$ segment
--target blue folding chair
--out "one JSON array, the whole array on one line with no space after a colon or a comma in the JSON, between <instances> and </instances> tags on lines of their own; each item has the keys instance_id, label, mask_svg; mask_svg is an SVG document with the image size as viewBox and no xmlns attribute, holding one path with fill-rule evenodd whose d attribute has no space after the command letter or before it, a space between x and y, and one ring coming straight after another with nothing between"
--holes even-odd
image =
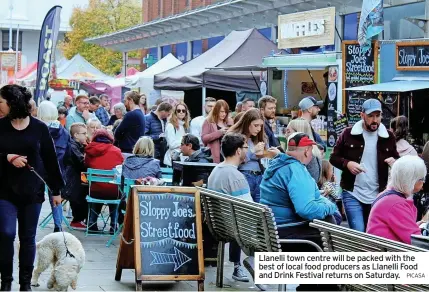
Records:
<instances>
[{"instance_id":1,"label":"blue folding chair","mask_svg":"<svg viewBox=\"0 0 429 292\"><path fill-rule=\"evenodd\" d=\"M114 170L102 170L89 168L87 171L87 177L89 188L89 193L86 199L89 205L88 210L88 215L86 232L86 236L91 235L104 235L104 231L111 216L110 215L112 211L116 212L115 221L113 225L116 227L117 223L118 212L119 206L121 202L121 197L119 190L119 186L115 180L115 174ZM91 185L94 183L105 183L118 185L118 199L113 200L109 199L99 199L91 197ZM94 224L98 229L97 224L98 220L91 224L90 223L90 217L92 212L96 212L92 208L92 204L102 204L103 206L101 211L97 218L100 218L103 223L103 228L98 232L93 231L92 230L90 234L90 229ZM109 216L105 216L103 213L103 209L108 205L116 205L115 210L109 210Z\"/></svg>"},{"instance_id":2,"label":"blue folding chair","mask_svg":"<svg viewBox=\"0 0 429 292\"><path fill-rule=\"evenodd\" d=\"M172 185L173 177L173 169L171 168L161 168L162 179L164 180L167 185Z\"/></svg>"},{"instance_id":3,"label":"blue folding chair","mask_svg":"<svg viewBox=\"0 0 429 292\"><path fill-rule=\"evenodd\" d=\"M53 218L53 213L51 210L51 213L42 220L39 225L40 228L45 228ZM64 223L69 230L73 230L70 225L69 220L65 217L63 211L62 213L62 222L64 222ZM63 208L64 205L67 204L68 201L67 200L63 200L60 208ZM49 193L47 188L45 186L45 194L48 198L49 200Z\"/></svg>"},{"instance_id":4,"label":"blue folding chair","mask_svg":"<svg viewBox=\"0 0 429 292\"><path fill-rule=\"evenodd\" d=\"M124 180L124 184L123 189L120 190L126 203L128 201L128 197L132 186L133 185L135 184L135 180L126 178ZM106 247L109 247L117 236L122 232L124 223L122 222L119 227L114 234L109 240L106 244ZM126 210L120 210L122 213L123 214L125 215Z\"/></svg>"}]
</instances>

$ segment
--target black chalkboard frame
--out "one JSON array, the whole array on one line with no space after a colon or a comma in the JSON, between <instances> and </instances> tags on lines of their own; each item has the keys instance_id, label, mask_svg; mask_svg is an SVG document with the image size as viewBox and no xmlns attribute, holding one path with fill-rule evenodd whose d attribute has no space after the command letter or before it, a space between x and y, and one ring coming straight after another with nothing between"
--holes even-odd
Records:
<instances>
[{"instance_id":1,"label":"black chalkboard frame","mask_svg":"<svg viewBox=\"0 0 429 292\"><path fill-rule=\"evenodd\" d=\"M406 47L416 47L420 46L429 47L429 42L421 41L418 41L414 42L397 42L396 45L396 56L395 60L396 70L401 71L427 71L429 70L429 66L400 66L399 63L399 52L401 48Z\"/></svg>"},{"instance_id":2,"label":"black chalkboard frame","mask_svg":"<svg viewBox=\"0 0 429 292\"><path fill-rule=\"evenodd\" d=\"M348 94L346 90L347 86L346 81L346 50L348 45L357 45L360 43L357 41L349 40L351 41L343 41L342 44L342 73L341 71L342 77L342 92L343 90L342 99L342 112L346 113L346 110ZM378 77L379 71L378 73L379 51L379 42L377 41L373 41L372 44L374 51L374 84L378 84Z\"/></svg>"},{"instance_id":3,"label":"black chalkboard frame","mask_svg":"<svg viewBox=\"0 0 429 292\"><path fill-rule=\"evenodd\" d=\"M135 200L134 209L135 222L134 226L136 257L136 266L140 267L139 271L136 270L136 275L141 275L141 281L170 281L172 280L177 281L190 281L194 280L197 281L204 280L205 275L204 270L204 262L203 251L201 211L200 193L198 189L190 187L159 187L137 186L133 188L133 199ZM198 252L199 275L142 275L141 257L140 228L140 220L139 203L138 194L143 193L149 194L151 193L158 194L162 193L181 194L194 194L195 200L195 214Z\"/></svg>"},{"instance_id":4,"label":"black chalkboard frame","mask_svg":"<svg viewBox=\"0 0 429 292\"><path fill-rule=\"evenodd\" d=\"M115 278L116 281L120 281L123 269L134 269L136 280L136 291L142 291L142 281L198 281L198 291L204 291L204 282L205 278L203 249L202 226L202 217L200 195L200 191L192 187L166 187L144 186L133 186L131 193L128 199L127 210L125 215L124 226L120 243ZM141 251L140 231L139 193L156 194L165 193L194 195L195 199L195 218L197 238L198 260L198 275L142 275Z\"/></svg>"}]
</instances>

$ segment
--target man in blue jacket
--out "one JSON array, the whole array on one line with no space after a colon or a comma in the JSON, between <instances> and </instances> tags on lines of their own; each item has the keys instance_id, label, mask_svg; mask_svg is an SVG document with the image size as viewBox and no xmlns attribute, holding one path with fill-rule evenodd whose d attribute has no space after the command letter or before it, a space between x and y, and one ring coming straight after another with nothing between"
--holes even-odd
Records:
<instances>
[{"instance_id":1,"label":"man in blue jacket","mask_svg":"<svg viewBox=\"0 0 429 292\"><path fill-rule=\"evenodd\" d=\"M304 166L312 160L312 147L317 144L304 133L298 132L291 135L288 140L287 150L286 154L279 153L270 163L264 174L262 182L260 186L261 196L260 203L269 206L273 211L278 227L279 237L282 239L304 239L309 240L317 244L323 248L319 231L309 226L307 222L316 219L330 219L331 223L335 223L332 217L338 210L336 205L320 194L316 183ZM297 287L296 291L338 291L337 285L324 285L322 286L310 284L302 284ZM289 245L283 249L288 252L301 252L316 251L307 245Z\"/></svg>"},{"instance_id":2,"label":"man in blue jacket","mask_svg":"<svg viewBox=\"0 0 429 292\"><path fill-rule=\"evenodd\" d=\"M315 219L323 219L338 212L336 205L321 195L316 183L304 166L312 160L312 146L317 144L303 133L297 132L292 135L288 140L288 146L286 154L278 154L270 163L264 174L261 186L261 203L269 206L272 210L275 216L277 224L286 226L299 224L306 221L311 221ZM291 234L291 237L297 238L298 234ZM301 239L307 236L303 233ZM315 229L313 233L318 233Z\"/></svg>"}]
</instances>

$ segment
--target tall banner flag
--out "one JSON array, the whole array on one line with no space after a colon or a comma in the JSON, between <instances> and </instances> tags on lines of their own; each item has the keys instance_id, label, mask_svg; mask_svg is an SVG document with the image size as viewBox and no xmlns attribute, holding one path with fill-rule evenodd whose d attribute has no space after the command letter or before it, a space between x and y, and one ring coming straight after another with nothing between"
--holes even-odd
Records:
<instances>
[{"instance_id":1,"label":"tall banner flag","mask_svg":"<svg viewBox=\"0 0 429 292\"><path fill-rule=\"evenodd\" d=\"M55 6L50 9L45 18L42 25L39 43L38 62L37 72L36 87L34 97L36 104L38 104L38 101L43 101L45 97L49 87L48 83L51 70L51 64L56 47L60 23L60 14L62 7L60 6Z\"/></svg>"},{"instance_id":2,"label":"tall banner flag","mask_svg":"<svg viewBox=\"0 0 429 292\"><path fill-rule=\"evenodd\" d=\"M363 0L362 8L359 25L358 32L358 41L364 53L371 47L371 41L372 37L377 35L383 31L384 25L383 0Z\"/></svg>"}]
</instances>

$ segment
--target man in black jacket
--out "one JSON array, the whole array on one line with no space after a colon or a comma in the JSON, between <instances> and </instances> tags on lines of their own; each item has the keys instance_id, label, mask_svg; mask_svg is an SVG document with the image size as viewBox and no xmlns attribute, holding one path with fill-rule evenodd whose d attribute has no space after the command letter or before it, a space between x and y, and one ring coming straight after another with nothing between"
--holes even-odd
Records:
<instances>
[{"instance_id":1,"label":"man in black jacket","mask_svg":"<svg viewBox=\"0 0 429 292\"><path fill-rule=\"evenodd\" d=\"M188 156L188 158L184 161L187 162L210 163L213 163L213 160L211 156L211 152L209 148L200 148L200 146L199 141L197 137L191 134L187 134L182 138L181 147L181 151L183 156Z\"/></svg>"}]
</instances>

